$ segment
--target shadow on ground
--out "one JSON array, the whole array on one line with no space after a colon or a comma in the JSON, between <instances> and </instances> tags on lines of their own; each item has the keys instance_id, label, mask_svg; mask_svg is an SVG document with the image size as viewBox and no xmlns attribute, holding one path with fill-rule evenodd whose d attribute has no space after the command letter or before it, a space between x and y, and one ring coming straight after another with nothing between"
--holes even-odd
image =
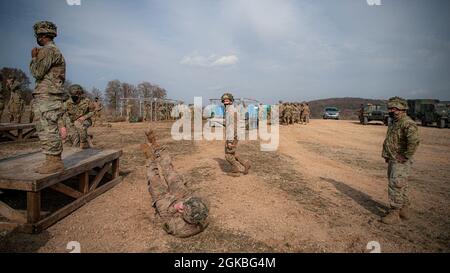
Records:
<instances>
[{"instance_id":1,"label":"shadow on ground","mask_svg":"<svg viewBox=\"0 0 450 273\"><path fill-rule=\"evenodd\" d=\"M321 177L321 179L331 184L339 191L343 194L349 197L370 212L376 215L381 217L385 215L385 214L389 208L385 205L377 201L373 200L370 196L365 193L353 188L342 182L329 178L325 178Z\"/></svg>"}]
</instances>

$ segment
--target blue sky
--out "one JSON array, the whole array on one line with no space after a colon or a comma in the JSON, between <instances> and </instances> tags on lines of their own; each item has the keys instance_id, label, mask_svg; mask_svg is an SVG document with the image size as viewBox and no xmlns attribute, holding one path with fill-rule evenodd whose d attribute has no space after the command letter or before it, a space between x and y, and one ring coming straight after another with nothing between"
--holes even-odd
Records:
<instances>
[{"instance_id":1,"label":"blue sky","mask_svg":"<svg viewBox=\"0 0 450 273\"><path fill-rule=\"evenodd\" d=\"M65 0L2 0L0 4L0 30L3 35L0 53L0 66L17 67L27 72L31 49L35 44L32 28L35 21L50 20L58 24L60 35L56 40L67 61L68 79L89 88L95 87L103 89L108 81L115 79L135 84L146 81L160 85L168 90L169 97L191 102L195 95L214 99L229 89L239 97L254 98L267 103L283 100L308 100L332 97L388 98L395 95L411 98L436 98L450 101L450 21L448 17L450 0L381 0L382 6L369 6L366 0L233 0L139 0L128 1L110 0L81 0L81 6L69 6Z\"/></svg>"}]
</instances>

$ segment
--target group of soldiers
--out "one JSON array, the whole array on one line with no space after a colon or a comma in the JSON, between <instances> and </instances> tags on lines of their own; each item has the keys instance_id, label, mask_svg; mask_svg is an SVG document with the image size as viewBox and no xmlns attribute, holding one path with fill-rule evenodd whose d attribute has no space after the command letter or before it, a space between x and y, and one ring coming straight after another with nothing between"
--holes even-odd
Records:
<instances>
[{"instance_id":1,"label":"group of soldiers","mask_svg":"<svg viewBox=\"0 0 450 273\"><path fill-rule=\"evenodd\" d=\"M176 105L173 103L162 102L164 103L156 102L147 103L144 104L143 113L143 118L142 116L144 122L153 121L158 121L173 120L173 117L171 115L172 110ZM126 108L126 121L130 123L133 122L133 104L128 102Z\"/></svg>"},{"instance_id":2,"label":"group of soldiers","mask_svg":"<svg viewBox=\"0 0 450 273\"><path fill-rule=\"evenodd\" d=\"M35 24L34 29L38 44L42 47L32 50L31 72L36 81L36 85L33 95L33 107L42 150L46 156L46 161L34 171L44 174L58 173L65 169L61 156L63 148L63 139L68 139L72 145L78 145L82 148L89 148L89 136L86 131L92 124L92 119L102 106L88 100L81 85L70 86L70 97L65 101L63 88L66 64L63 56L52 40L57 36L57 28L52 22L43 21ZM157 143L153 132L148 132L147 137L148 141L142 149L148 158L147 171L147 179L151 196L156 211L164 222L163 227L166 232L181 237L187 237L199 233L207 227L208 206L199 198L193 197L182 178L174 169L170 156L165 148ZM389 100L389 111L395 123L389 127L383 147L383 157L388 164L389 194L391 209L382 221L388 224L398 223L402 219L410 218L407 179L419 141L417 126L406 114L408 106L405 100L396 97ZM231 164L231 176L247 175L251 167L250 162L237 155L238 140L237 135L237 115L233 105L234 99L232 94L227 93L222 96L222 102L225 106L227 114L226 123L225 159ZM305 123L309 121L310 110L307 103L281 103L280 115L284 124Z\"/></svg>"},{"instance_id":3,"label":"group of soldiers","mask_svg":"<svg viewBox=\"0 0 450 273\"><path fill-rule=\"evenodd\" d=\"M288 125L297 124L301 124L305 125L309 124L310 120L311 111L308 102L298 103L283 103L281 100L279 103L280 120L280 124Z\"/></svg>"},{"instance_id":4,"label":"group of soldiers","mask_svg":"<svg viewBox=\"0 0 450 273\"><path fill-rule=\"evenodd\" d=\"M21 123L23 114L25 109L25 101L22 97L22 84L17 78L14 74L9 74L6 79L6 83L5 87L7 87L5 91L0 83L0 120L1 121L5 107L6 94L5 94L7 90L10 92L10 96L8 104L6 107L9 113L9 122L14 123ZM30 114L30 122L34 121L33 120L33 114ZM0 82L3 82L3 78L0 78ZM1 73L0 77L2 77Z\"/></svg>"}]
</instances>

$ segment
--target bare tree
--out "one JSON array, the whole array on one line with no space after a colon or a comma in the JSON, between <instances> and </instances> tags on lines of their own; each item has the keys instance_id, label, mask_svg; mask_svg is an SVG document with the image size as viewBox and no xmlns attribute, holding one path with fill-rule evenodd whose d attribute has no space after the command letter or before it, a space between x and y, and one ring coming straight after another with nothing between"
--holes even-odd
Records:
<instances>
[{"instance_id":1,"label":"bare tree","mask_svg":"<svg viewBox=\"0 0 450 273\"><path fill-rule=\"evenodd\" d=\"M95 87L93 87L90 93L91 93L93 99L98 98L99 98L100 101L103 101L103 92L99 89Z\"/></svg>"},{"instance_id":2,"label":"bare tree","mask_svg":"<svg viewBox=\"0 0 450 273\"><path fill-rule=\"evenodd\" d=\"M152 95L153 86L151 83L147 82L141 82L137 87L138 91L141 96L141 97L146 98L151 98L153 94Z\"/></svg>"},{"instance_id":3,"label":"bare tree","mask_svg":"<svg viewBox=\"0 0 450 273\"><path fill-rule=\"evenodd\" d=\"M30 86L30 80L26 74L20 69L14 68L3 67L0 71L3 77L3 81L1 83L5 93L5 98L9 98L10 97L9 90L6 89L6 82L7 78L11 75L14 75L19 82L20 82L21 86L22 93L21 94L23 99L28 103L32 98L32 91L29 86Z\"/></svg>"},{"instance_id":4,"label":"bare tree","mask_svg":"<svg viewBox=\"0 0 450 273\"><path fill-rule=\"evenodd\" d=\"M114 81L109 81L105 90L105 94L107 102L111 108L115 109L117 112L119 104L119 100L122 96L123 92L122 91L122 85L120 81L118 80L112 80Z\"/></svg>"}]
</instances>

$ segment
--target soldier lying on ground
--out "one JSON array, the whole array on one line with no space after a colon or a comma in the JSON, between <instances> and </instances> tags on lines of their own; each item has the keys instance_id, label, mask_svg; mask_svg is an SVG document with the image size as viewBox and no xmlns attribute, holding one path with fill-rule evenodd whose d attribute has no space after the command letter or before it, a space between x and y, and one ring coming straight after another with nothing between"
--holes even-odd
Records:
<instances>
[{"instance_id":1,"label":"soldier lying on ground","mask_svg":"<svg viewBox=\"0 0 450 273\"><path fill-rule=\"evenodd\" d=\"M146 165L149 190L153 202L153 206L163 222L163 228L167 233L177 237L184 238L195 235L203 231L207 227L208 223L207 219L209 211L207 207L200 198L192 196L179 174L175 171L169 154L165 147L158 144L154 133L151 129L146 135L149 143L140 145L148 160Z\"/></svg>"}]
</instances>

